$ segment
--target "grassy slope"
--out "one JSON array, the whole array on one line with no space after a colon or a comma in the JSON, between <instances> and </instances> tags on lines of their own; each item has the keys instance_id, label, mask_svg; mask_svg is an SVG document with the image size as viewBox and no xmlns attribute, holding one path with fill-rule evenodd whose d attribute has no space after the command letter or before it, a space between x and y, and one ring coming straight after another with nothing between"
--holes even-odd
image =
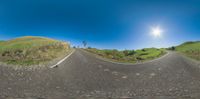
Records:
<instances>
[{"instance_id":1,"label":"grassy slope","mask_svg":"<svg viewBox=\"0 0 200 99\"><path fill-rule=\"evenodd\" d=\"M122 62L135 63L139 61L144 61L153 59L159 57L164 54L165 54L165 50L163 49L150 48L146 48L141 50L135 50L137 51L131 50L126 50L122 51L114 50L101 50L93 48L91 49L85 49L88 51L96 54L100 56L105 58L110 59L113 61Z\"/></svg>"},{"instance_id":2,"label":"grassy slope","mask_svg":"<svg viewBox=\"0 0 200 99\"><path fill-rule=\"evenodd\" d=\"M25 36L27 37L16 38L16 39L0 42L0 61L5 62L9 64L27 65L31 65L42 64L49 61L53 60L53 59L58 57L63 54L70 49L69 44L59 41L47 38L37 37L29 36Z\"/></svg>"},{"instance_id":3,"label":"grassy slope","mask_svg":"<svg viewBox=\"0 0 200 99\"><path fill-rule=\"evenodd\" d=\"M176 47L176 51L180 52L187 56L197 60L200 60L200 42L198 41L196 42L187 42L180 45Z\"/></svg>"}]
</instances>

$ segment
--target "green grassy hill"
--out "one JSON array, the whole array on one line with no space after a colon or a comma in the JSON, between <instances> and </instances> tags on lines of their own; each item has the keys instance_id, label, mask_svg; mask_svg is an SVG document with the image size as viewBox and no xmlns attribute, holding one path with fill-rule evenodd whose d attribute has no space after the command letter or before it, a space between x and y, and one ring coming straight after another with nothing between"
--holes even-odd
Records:
<instances>
[{"instance_id":1,"label":"green grassy hill","mask_svg":"<svg viewBox=\"0 0 200 99\"><path fill-rule=\"evenodd\" d=\"M24 37L18 38L6 41L1 41L0 44L0 61L8 64L27 65L33 65L42 64L52 60L66 54L63 54L70 50L70 45L64 42L47 38L40 37L26 36Z\"/></svg>"},{"instance_id":2,"label":"green grassy hill","mask_svg":"<svg viewBox=\"0 0 200 99\"><path fill-rule=\"evenodd\" d=\"M105 58L112 60L112 61L121 62L135 63L139 61L145 61L149 60L154 59L163 55L166 53L164 49L151 48L147 48L139 50L125 50L121 51L115 50L110 50L106 49L102 50L94 48L87 48L89 49L85 49L88 51L98 55Z\"/></svg>"},{"instance_id":3,"label":"green grassy hill","mask_svg":"<svg viewBox=\"0 0 200 99\"><path fill-rule=\"evenodd\" d=\"M176 51L177 51L184 54L185 55L189 57L193 58L197 60L200 60L200 41L196 41L194 42L187 42L180 45L176 47Z\"/></svg>"}]
</instances>

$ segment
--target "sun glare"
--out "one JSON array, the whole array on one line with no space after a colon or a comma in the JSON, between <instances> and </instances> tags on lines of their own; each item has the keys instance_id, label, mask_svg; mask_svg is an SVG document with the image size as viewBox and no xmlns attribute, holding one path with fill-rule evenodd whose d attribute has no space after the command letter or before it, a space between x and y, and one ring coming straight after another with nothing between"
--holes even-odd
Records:
<instances>
[{"instance_id":1,"label":"sun glare","mask_svg":"<svg viewBox=\"0 0 200 99\"><path fill-rule=\"evenodd\" d=\"M155 37L161 37L162 31L163 33L162 29L159 28L161 27L156 26L158 27L153 27L151 31L152 35Z\"/></svg>"}]
</instances>

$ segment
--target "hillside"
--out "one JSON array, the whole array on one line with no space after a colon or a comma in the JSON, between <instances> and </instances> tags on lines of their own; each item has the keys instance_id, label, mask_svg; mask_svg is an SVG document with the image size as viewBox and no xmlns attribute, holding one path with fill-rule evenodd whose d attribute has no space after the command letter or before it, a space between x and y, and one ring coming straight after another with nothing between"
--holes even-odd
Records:
<instances>
[{"instance_id":1,"label":"hillside","mask_svg":"<svg viewBox=\"0 0 200 99\"><path fill-rule=\"evenodd\" d=\"M154 59L159 57L165 54L166 53L164 49L150 48L146 48L139 50L126 50L120 51L113 49L115 50L104 49L100 50L102 49L91 48L87 48L89 49L84 49L86 50L95 54L96 54L101 57L106 58L112 60L110 61L123 62L132 63L141 62Z\"/></svg>"},{"instance_id":2,"label":"hillside","mask_svg":"<svg viewBox=\"0 0 200 99\"><path fill-rule=\"evenodd\" d=\"M40 37L26 36L24 37L22 37L6 41L0 42L0 61L8 64L25 65L32 65L43 64L54 59L59 57L65 55L66 52L70 50L70 45L64 42L47 38Z\"/></svg>"},{"instance_id":3,"label":"hillside","mask_svg":"<svg viewBox=\"0 0 200 99\"><path fill-rule=\"evenodd\" d=\"M194 42L186 42L176 47L176 51L177 51L184 54L185 55L194 59L199 60L200 60L200 41L196 41Z\"/></svg>"}]
</instances>

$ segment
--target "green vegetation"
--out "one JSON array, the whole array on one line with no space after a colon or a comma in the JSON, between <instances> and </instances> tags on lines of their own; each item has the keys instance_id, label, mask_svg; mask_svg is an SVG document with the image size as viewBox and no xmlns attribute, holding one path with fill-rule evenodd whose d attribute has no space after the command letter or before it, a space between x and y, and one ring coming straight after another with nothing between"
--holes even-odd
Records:
<instances>
[{"instance_id":1,"label":"green vegetation","mask_svg":"<svg viewBox=\"0 0 200 99\"><path fill-rule=\"evenodd\" d=\"M110 60L118 62L122 62L135 63L141 61L145 61L153 59L161 56L165 54L166 53L164 49L151 48L147 48L139 50L126 50L120 51L113 49L115 50L110 50L106 49L102 50L94 48L87 48L89 49L85 49L88 51L98 55L104 58L110 59Z\"/></svg>"},{"instance_id":2,"label":"green vegetation","mask_svg":"<svg viewBox=\"0 0 200 99\"><path fill-rule=\"evenodd\" d=\"M52 60L61 56L65 55L66 52L70 50L70 45L64 42L59 41L47 38L39 37L28 36L24 37L18 38L11 40L5 41L1 41L0 44L0 61L8 64L23 65L27 65L25 66L32 65L44 64Z\"/></svg>"},{"instance_id":3,"label":"green vegetation","mask_svg":"<svg viewBox=\"0 0 200 99\"><path fill-rule=\"evenodd\" d=\"M200 60L200 41L195 41L197 42L187 42L180 45L175 48L175 50L187 56L197 60Z\"/></svg>"}]
</instances>

